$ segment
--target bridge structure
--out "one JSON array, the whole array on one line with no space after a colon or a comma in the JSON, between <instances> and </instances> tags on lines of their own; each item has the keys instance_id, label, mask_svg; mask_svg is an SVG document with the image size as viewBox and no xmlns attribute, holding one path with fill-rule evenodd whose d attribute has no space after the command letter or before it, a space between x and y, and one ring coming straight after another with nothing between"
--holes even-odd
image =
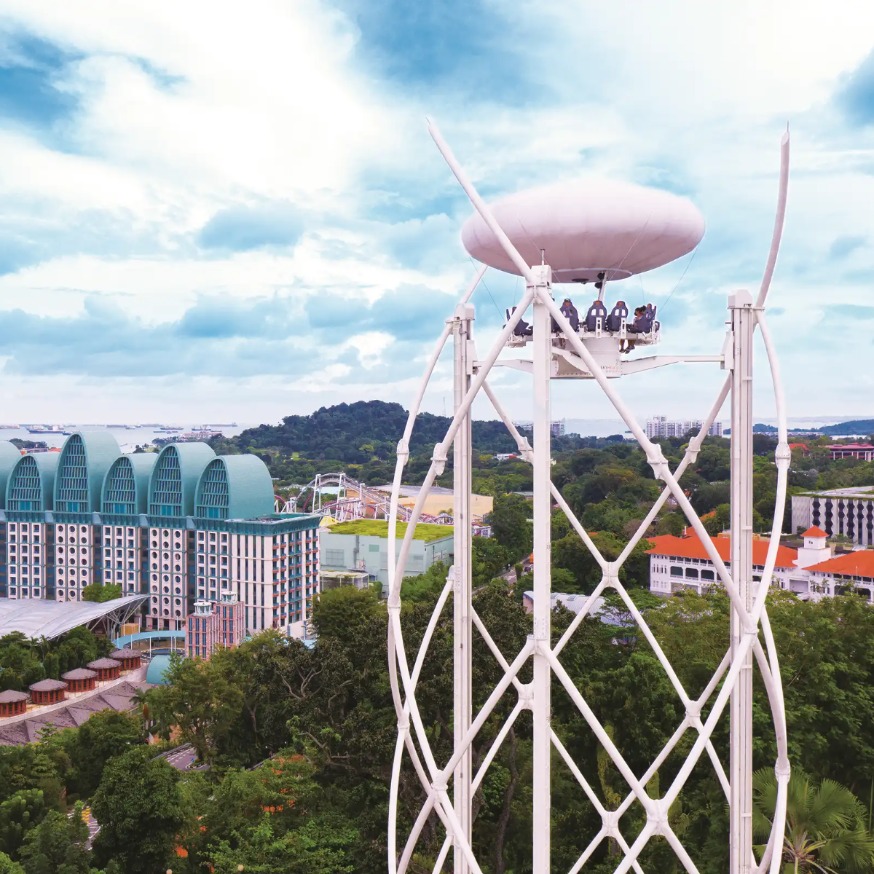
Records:
<instances>
[{"instance_id":1,"label":"bridge structure","mask_svg":"<svg viewBox=\"0 0 874 874\"><path fill-rule=\"evenodd\" d=\"M768 258L757 294L742 289L728 295L725 340L713 355L638 355L661 342L661 329L653 322L632 323L618 303L608 314L603 292L626 277L662 266L693 250L704 233L703 219L691 203L672 194L621 184L564 183L517 193L487 206L433 122L428 125L433 140L476 210L461 233L466 249L483 265L449 317L429 359L398 446L389 520L401 518L399 499L415 419L444 348L451 347L454 367L454 415L444 438L437 445L402 539L389 524L388 617L389 674L399 724L388 803L388 874L407 874L425 832L444 836L432 872L481 874L495 848L476 836L477 794L514 727L531 733L530 800L525 816L530 825L531 869L536 874L558 871L552 849L552 784L555 768L566 768L601 825L590 834L580 833L578 854L568 874L614 859L616 874L642 873L641 854L656 838L667 843L686 872L697 872L696 847L685 846L671 814L694 770L709 768L729 811L726 845L730 874L777 874L781 869L789 775L788 741L778 657L766 607L782 529L790 456L785 405L778 361L764 312L782 236L788 186L789 134L782 139L777 209ZM470 512L472 402L484 395L516 441L519 455L533 466L534 581L530 633L519 652L503 653L477 611L472 595L470 525L455 525L454 563L423 635L419 624L407 640L401 598L403 570L428 492L452 455L456 520L465 520ZM616 559L606 558L551 479L551 389L557 379L578 380L582 404L597 390L609 401L643 451L662 492ZM731 607L720 666L702 689L688 689L623 584L619 571L670 498L705 546ZM600 597L615 592L635 622L637 637L657 659L683 715L669 739L647 767L636 770L599 715L599 703L581 692L563 661L564 650ZM725 372L710 408L677 466L672 467L619 391L620 380L659 366L678 365L715 366ZM752 574L752 437L753 347L756 331L764 349L778 427L776 499L767 557L761 576ZM682 476L696 458L709 429L726 404L731 410L731 556L724 562L683 489ZM600 569L600 580L582 609L559 636L552 629L551 528L553 510L560 509ZM453 629L452 750L441 753L418 696L419 679L444 610ZM753 677L756 670L769 704L774 737L777 794L769 837L759 854L753 849ZM475 313L469 299L489 266L522 277L526 290L486 352L479 352L474 336ZM534 444L516 428L490 376L501 365L528 375ZM553 698L561 693L598 750L598 759L580 760L552 720ZM555 301L556 284L593 284L596 298L585 315ZM500 679L492 685L474 689L473 651L476 635L478 652L494 659ZM599 791L590 775L606 760L625 787L616 800ZM421 783L421 804L401 797L402 773ZM728 749L714 741L714 730L727 722Z\"/></svg>"}]
</instances>

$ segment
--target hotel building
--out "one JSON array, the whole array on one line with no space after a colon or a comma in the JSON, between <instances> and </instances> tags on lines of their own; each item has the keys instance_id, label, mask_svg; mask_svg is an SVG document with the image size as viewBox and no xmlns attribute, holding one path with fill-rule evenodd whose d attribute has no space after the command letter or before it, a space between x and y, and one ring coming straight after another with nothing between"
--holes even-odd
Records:
<instances>
[{"instance_id":1,"label":"hotel building","mask_svg":"<svg viewBox=\"0 0 874 874\"><path fill-rule=\"evenodd\" d=\"M829 537L843 535L856 544L867 547L874 545L874 486L857 486L791 496L792 529L796 531L818 526Z\"/></svg>"},{"instance_id":2,"label":"hotel building","mask_svg":"<svg viewBox=\"0 0 874 874\"><path fill-rule=\"evenodd\" d=\"M122 455L112 434L97 431L72 434L59 452L22 455L12 444L0 442L0 598L81 601L83 587L93 583L119 584L123 593L148 595L141 622L145 629L183 630L196 601L239 600L247 633L273 627L299 634L310 613L312 600L318 589L318 517L305 514L275 514L272 481L265 463L253 455L218 456L204 443L169 444L159 453Z\"/></svg>"},{"instance_id":3,"label":"hotel building","mask_svg":"<svg viewBox=\"0 0 874 874\"><path fill-rule=\"evenodd\" d=\"M646 421L646 433L648 438L669 438L676 437L683 438L690 432L699 432L703 423L699 420L672 421L663 416L658 416ZM722 423L717 421L712 423L708 431L708 436L722 436Z\"/></svg>"}]
</instances>

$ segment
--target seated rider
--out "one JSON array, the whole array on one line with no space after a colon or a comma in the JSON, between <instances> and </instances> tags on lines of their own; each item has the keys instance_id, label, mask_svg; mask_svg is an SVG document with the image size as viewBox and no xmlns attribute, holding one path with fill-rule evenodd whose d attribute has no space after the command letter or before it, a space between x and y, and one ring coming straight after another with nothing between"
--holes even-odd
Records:
<instances>
[{"instance_id":1,"label":"seated rider","mask_svg":"<svg viewBox=\"0 0 874 874\"><path fill-rule=\"evenodd\" d=\"M570 299L566 297L561 305L560 310L576 333L579 329L580 323L578 312L576 308Z\"/></svg>"},{"instance_id":2,"label":"seated rider","mask_svg":"<svg viewBox=\"0 0 874 874\"><path fill-rule=\"evenodd\" d=\"M645 306L635 308L634 315L635 317L632 325L628 326L626 330L630 334L634 334L649 333L652 327L653 312L650 304L649 312ZM634 341L628 341L625 349L622 349L620 343L620 352L631 352L635 347Z\"/></svg>"},{"instance_id":3,"label":"seated rider","mask_svg":"<svg viewBox=\"0 0 874 874\"><path fill-rule=\"evenodd\" d=\"M522 337L531 336L533 335L533 329L531 325L523 319L520 318L513 331L514 336ZM507 319L509 320L511 314L515 312L516 308L514 305L510 310L507 311Z\"/></svg>"}]
</instances>

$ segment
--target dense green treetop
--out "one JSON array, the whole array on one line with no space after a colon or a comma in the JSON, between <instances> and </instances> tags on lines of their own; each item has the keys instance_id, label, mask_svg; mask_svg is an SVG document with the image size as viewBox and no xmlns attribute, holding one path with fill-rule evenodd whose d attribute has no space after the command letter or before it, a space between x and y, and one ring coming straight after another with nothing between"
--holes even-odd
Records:
<instances>
[{"instance_id":1,"label":"dense green treetop","mask_svg":"<svg viewBox=\"0 0 874 874\"><path fill-rule=\"evenodd\" d=\"M82 591L82 600L86 601L102 603L122 597L122 588L120 584L104 584L99 582L85 586Z\"/></svg>"},{"instance_id":2,"label":"dense green treetop","mask_svg":"<svg viewBox=\"0 0 874 874\"><path fill-rule=\"evenodd\" d=\"M65 672L84 665L105 655L114 648L105 637L100 637L83 626L72 630L61 637L51 640L29 638L18 632L13 632L0 638L0 690L9 689L25 691L29 685L47 677L57 679Z\"/></svg>"}]
</instances>

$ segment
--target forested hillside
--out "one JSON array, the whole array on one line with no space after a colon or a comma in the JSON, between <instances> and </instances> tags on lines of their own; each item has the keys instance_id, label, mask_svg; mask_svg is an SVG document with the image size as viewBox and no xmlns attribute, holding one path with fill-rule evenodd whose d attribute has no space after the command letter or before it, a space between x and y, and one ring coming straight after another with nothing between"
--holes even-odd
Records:
<instances>
[{"instance_id":1,"label":"forested hillside","mask_svg":"<svg viewBox=\"0 0 874 874\"><path fill-rule=\"evenodd\" d=\"M400 404L381 401L359 401L321 408L307 416L298 415L286 416L279 425L262 425L247 430L229 441L241 447L256 449L278 448L316 459L337 459L351 463L362 463L374 456L385 459L393 455L409 414ZM477 421L473 423L474 440L482 450L495 453L513 451L516 447L502 422L496 421ZM451 418L420 412L416 422L410 448L414 452L430 448L444 437Z\"/></svg>"},{"instance_id":2,"label":"forested hillside","mask_svg":"<svg viewBox=\"0 0 874 874\"><path fill-rule=\"evenodd\" d=\"M296 415L285 417L279 425L263 425L248 429L234 438L219 438L209 442L220 453L254 452L265 460L280 483L307 483L316 473L343 470L351 476L371 484L388 482L392 476L397 445L406 425L408 413L400 404L381 401L362 401L322 408L307 416ZM422 412L417 418L411 441L411 472L426 471L435 444L444 439L452 419ZM474 420L472 427L475 450L488 458L497 453L511 453L517 449L503 422ZM571 448L584 444L580 438L573 436L558 438L556 445L561 448Z\"/></svg>"}]
</instances>

